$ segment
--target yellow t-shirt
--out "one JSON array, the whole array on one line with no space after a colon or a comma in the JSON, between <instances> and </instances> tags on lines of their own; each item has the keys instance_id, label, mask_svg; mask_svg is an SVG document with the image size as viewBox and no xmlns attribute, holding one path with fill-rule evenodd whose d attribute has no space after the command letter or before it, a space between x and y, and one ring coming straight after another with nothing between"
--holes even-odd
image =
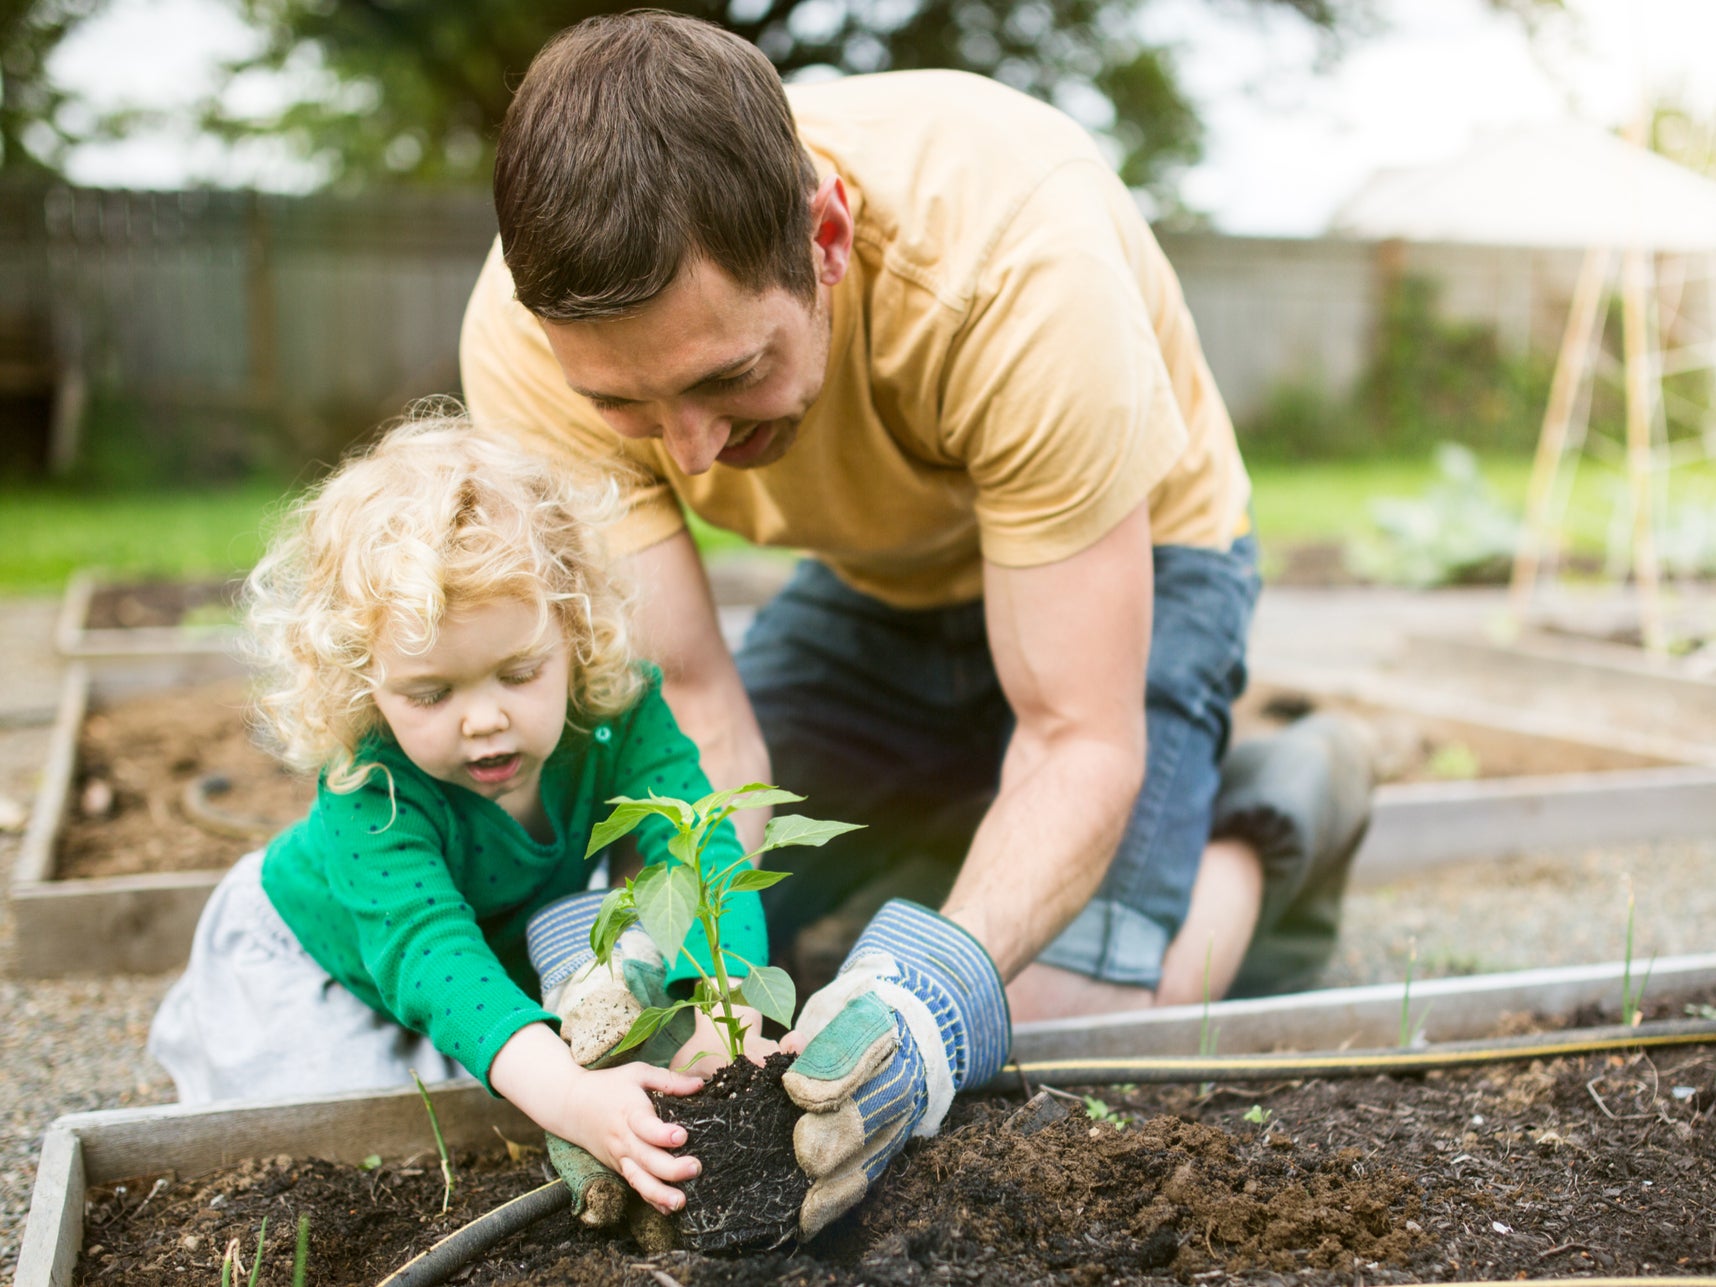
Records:
<instances>
[{"instance_id":1,"label":"yellow t-shirt","mask_svg":"<svg viewBox=\"0 0 1716 1287\"><path fill-rule=\"evenodd\" d=\"M799 548L826 562L847 584L901 608L931 607L980 597L982 559L1011 567L1054 563L1090 546L1148 498L1155 543L1224 548L1245 529L1250 485L1176 278L1130 196L1080 126L1040 102L975 75L940 71L879 74L788 88L800 134L821 174L839 173L851 202L857 232L850 271L832 292L832 349L826 383L785 457L759 469L682 474L658 442L623 440L565 380L536 321L518 304L497 242L484 266L465 317L461 345L464 392L477 424L621 468L632 504L610 539L622 554L657 543L684 525L678 503L758 544Z\"/></svg>"}]
</instances>

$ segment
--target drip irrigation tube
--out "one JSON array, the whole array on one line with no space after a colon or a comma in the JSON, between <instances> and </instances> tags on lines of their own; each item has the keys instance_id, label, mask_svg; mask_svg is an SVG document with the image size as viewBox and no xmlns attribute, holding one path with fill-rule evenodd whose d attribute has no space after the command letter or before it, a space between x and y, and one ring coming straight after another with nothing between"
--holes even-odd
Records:
<instances>
[{"instance_id":1,"label":"drip irrigation tube","mask_svg":"<svg viewBox=\"0 0 1716 1287\"><path fill-rule=\"evenodd\" d=\"M1062 1079L1076 1085L1097 1085L1347 1077L1405 1073L1612 1051L1716 1043L1716 1020L1687 1020L1569 1030L1561 1032L1435 1044L1424 1048L1219 1056L1136 1056L1036 1061L1007 1065L987 1088L998 1089L1009 1079ZM450 1234L383 1280L377 1287L426 1287L443 1283L501 1239L569 1205L571 1192L557 1179L508 1202ZM1679 1277L1667 1278L1553 1278L1522 1280L1528 1286L1577 1282L1582 1287L1716 1287L1716 1277ZM1441 1287L1492 1287L1483 1283L1441 1284Z\"/></svg>"},{"instance_id":2,"label":"drip irrigation tube","mask_svg":"<svg viewBox=\"0 0 1716 1287\"><path fill-rule=\"evenodd\" d=\"M502 1239L570 1205L572 1195L563 1180L557 1179L518 1196L449 1234L382 1280L378 1287L424 1287L443 1283Z\"/></svg>"},{"instance_id":3,"label":"drip irrigation tube","mask_svg":"<svg viewBox=\"0 0 1716 1287\"><path fill-rule=\"evenodd\" d=\"M1085 1085L1246 1081L1267 1078L1280 1079L1354 1077L1388 1073L1407 1073L1627 1049L1716 1043L1716 1020L1682 1020L1627 1026L1613 1026L1392 1049L1220 1056L1133 1056L1033 1061L1006 1065L989 1086L998 1089L1010 1077L1041 1080L1058 1078Z\"/></svg>"}]
</instances>

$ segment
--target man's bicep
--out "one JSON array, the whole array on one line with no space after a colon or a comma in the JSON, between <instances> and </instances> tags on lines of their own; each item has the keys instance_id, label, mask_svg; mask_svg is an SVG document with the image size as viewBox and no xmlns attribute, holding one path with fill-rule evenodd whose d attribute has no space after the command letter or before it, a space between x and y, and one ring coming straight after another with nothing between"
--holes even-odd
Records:
<instances>
[{"instance_id":1,"label":"man's bicep","mask_svg":"<svg viewBox=\"0 0 1716 1287\"><path fill-rule=\"evenodd\" d=\"M1071 735L1113 741L1135 738L1142 747L1144 691L1151 632L1152 558L1148 508L1142 504L1085 550L1050 565L1017 568L985 562L985 602L990 644L1002 688L1026 737L1051 740Z\"/></svg>"}]
</instances>

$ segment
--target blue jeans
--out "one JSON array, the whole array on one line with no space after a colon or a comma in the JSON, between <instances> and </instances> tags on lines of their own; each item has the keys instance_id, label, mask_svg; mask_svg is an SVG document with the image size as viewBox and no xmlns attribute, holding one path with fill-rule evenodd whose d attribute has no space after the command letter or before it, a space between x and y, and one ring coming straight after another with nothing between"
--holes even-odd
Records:
<instances>
[{"instance_id":1,"label":"blue jeans","mask_svg":"<svg viewBox=\"0 0 1716 1287\"><path fill-rule=\"evenodd\" d=\"M995 792L1013 721L990 656L981 601L927 610L899 610L849 588L818 562L807 560L752 623L736 659L769 747L777 783L806 797L805 813L867 826L818 849L775 850L767 865L796 873L762 895L775 950L854 894L902 869L932 873L931 886L947 889ZM1226 551L1159 545L1154 552L1154 620L1146 699L1148 751L1146 778L1111 866L1092 901L1037 959L1105 981L1153 988L1159 983L1162 955L1182 924L1208 833L1221 760L1229 739L1231 707L1246 683L1245 648L1258 587L1255 540L1246 536ZM934 898L932 890L901 891Z\"/></svg>"}]
</instances>

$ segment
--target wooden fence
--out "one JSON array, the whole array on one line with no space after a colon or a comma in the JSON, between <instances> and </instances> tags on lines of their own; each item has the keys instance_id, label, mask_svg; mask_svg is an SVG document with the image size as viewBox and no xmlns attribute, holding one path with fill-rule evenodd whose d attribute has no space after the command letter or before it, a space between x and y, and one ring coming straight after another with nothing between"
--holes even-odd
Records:
<instances>
[{"instance_id":1,"label":"wooden fence","mask_svg":"<svg viewBox=\"0 0 1716 1287\"><path fill-rule=\"evenodd\" d=\"M169 434L193 412L255 417L307 449L349 436L398 413L411 397L457 389L456 337L466 298L494 233L493 213L483 192L400 192L295 198L204 191L155 193L79 190L57 187L0 187L0 395L49 378L68 396L102 390L150 409L148 431ZM1280 240L1169 233L1161 238L1178 271L1221 388L1240 419L1282 381L1314 379L1338 392L1358 373L1368 352L1387 280L1405 271L1437 279L1447 313L1491 323L1511 345L1554 345L1578 263L1575 253L1461 246L1409 246L1338 239ZM62 461L75 450L75 423L59 423L54 448Z\"/></svg>"}]
</instances>

